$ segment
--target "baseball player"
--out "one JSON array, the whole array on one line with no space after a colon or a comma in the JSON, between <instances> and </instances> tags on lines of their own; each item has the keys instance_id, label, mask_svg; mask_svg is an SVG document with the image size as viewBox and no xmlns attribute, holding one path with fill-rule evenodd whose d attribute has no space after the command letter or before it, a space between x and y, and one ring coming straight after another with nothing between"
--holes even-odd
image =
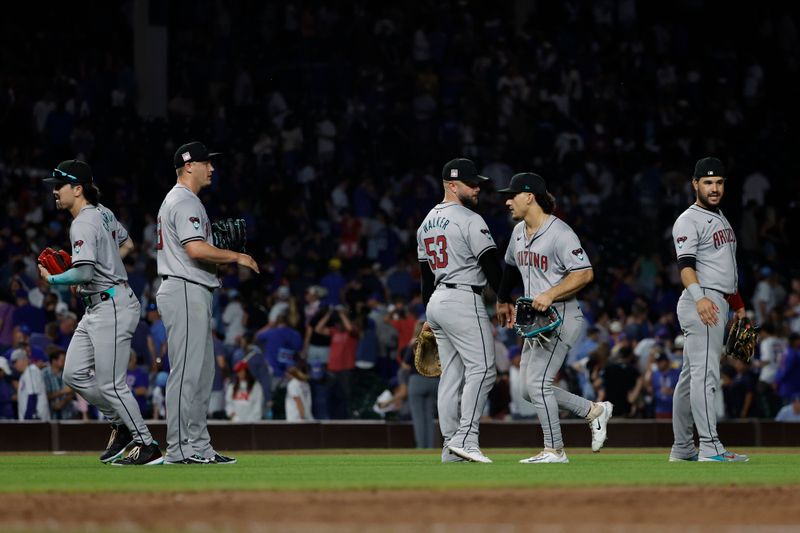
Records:
<instances>
[{"instance_id":1,"label":"baseball player","mask_svg":"<svg viewBox=\"0 0 800 533\"><path fill-rule=\"evenodd\" d=\"M749 457L727 451L718 436L716 425L715 398L720 385L720 360L723 350L724 329L731 307L739 317L745 316L745 306L737 290L736 239L733 229L719 207L724 194L725 182L723 165L719 159L707 157L696 162L692 183L697 201L678 217L672 231L678 266L684 288L677 306L678 319L685 337L683 364L680 376L673 395L673 426L674 440L669 461L747 462ZM692 424L696 426L700 445L698 453L694 446Z\"/></svg>"},{"instance_id":2,"label":"baseball player","mask_svg":"<svg viewBox=\"0 0 800 533\"><path fill-rule=\"evenodd\" d=\"M612 417L613 405L609 402L595 403L554 386L552 381L562 366L568 351L576 342L582 329L584 318L575 295L593 279L593 270L576 234L566 223L552 214L555 208L554 197L547 191L546 182L541 176L531 173L521 173L513 176L508 188L497 191L511 195L507 202L513 219L520 222L513 229L505 256L508 267L504 269L497 305L499 324L510 327L513 323L512 289L522 281L525 295L533 299L533 307L538 311L546 311L552 304L564 320L545 343L524 343L520 366L520 376L524 383L523 398L533 403L544 434L544 450L537 455L520 461L526 464L569 463L564 451L559 418L559 407L564 408L589 421L592 435L592 450L598 452L606 440L608 420Z\"/></svg>"},{"instance_id":3,"label":"baseball player","mask_svg":"<svg viewBox=\"0 0 800 533\"><path fill-rule=\"evenodd\" d=\"M166 329L170 371L166 389L167 439L166 464L234 464L236 459L217 453L211 445L206 415L212 391L215 365L212 335L212 292L221 285L217 277L217 265L235 263L259 272L258 266L250 255L214 247L211 226L205 208L196 194L210 184L214 168L211 161L218 153L209 153L203 143L191 142L179 147L174 156L177 183L168 193L159 209L157 221L157 269L163 280L157 295L157 305Z\"/></svg>"},{"instance_id":4,"label":"baseball player","mask_svg":"<svg viewBox=\"0 0 800 533\"><path fill-rule=\"evenodd\" d=\"M140 305L128 283L122 259L133 247L132 241L113 213L98 202L100 193L94 182L90 165L78 160L68 160L60 163L45 182L53 185L57 207L69 211L74 218L69 231L72 248L72 268L53 276L40 264L40 274L50 285L76 285L85 306L85 312L68 346L63 374L63 382L98 408L112 423L112 432L107 449L100 457L102 462L125 466L136 465L155 465L163 463L163 455L144 422L138 405L127 385L126 380L131 341L140 316ZM130 448L127 457L121 458L125 451Z\"/></svg>"},{"instance_id":5,"label":"baseball player","mask_svg":"<svg viewBox=\"0 0 800 533\"><path fill-rule=\"evenodd\" d=\"M460 158L448 162L443 169L444 199L429 212L417 231L418 256L422 277L422 294L427 320L423 328L432 330L436 338L442 369L437 396L440 428L444 439L442 462L469 461L488 463L493 462L481 452L479 445L479 420L496 376L494 344L491 325L481 294L487 282L497 291L501 273L496 245L483 218L472 210L477 206L480 184L489 179L479 175L472 160Z\"/></svg>"}]
</instances>

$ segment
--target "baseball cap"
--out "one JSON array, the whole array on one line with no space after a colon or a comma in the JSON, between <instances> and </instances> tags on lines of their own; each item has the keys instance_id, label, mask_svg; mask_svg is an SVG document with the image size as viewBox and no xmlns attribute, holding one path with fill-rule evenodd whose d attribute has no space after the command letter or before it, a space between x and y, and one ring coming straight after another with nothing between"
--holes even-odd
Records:
<instances>
[{"instance_id":1,"label":"baseball cap","mask_svg":"<svg viewBox=\"0 0 800 533\"><path fill-rule=\"evenodd\" d=\"M682 349L683 347L685 342L685 338L683 334L679 334L674 338L673 345L675 348Z\"/></svg>"},{"instance_id":2,"label":"baseball cap","mask_svg":"<svg viewBox=\"0 0 800 533\"><path fill-rule=\"evenodd\" d=\"M662 352L656 357L656 362L664 361L668 361L670 360L668 355L666 353Z\"/></svg>"},{"instance_id":3,"label":"baseball cap","mask_svg":"<svg viewBox=\"0 0 800 533\"><path fill-rule=\"evenodd\" d=\"M707 157L699 160L696 163L693 177L696 179L709 176L717 176L724 177L725 174L723 164L719 159L712 157Z\"/></svg>"},{"instance_id":4,"label":"baseball cap","mask_svg":"<svg viewBox=\"0 0 800 533\"><path fill-rule=\"evenodd\" d=\"M203 162L208 161L217 156L222 154L218 152L213 152L209 153L205 145L200 142L194 141L185 144L178 148L174 155L174 165L176 169L183 167L186 163L193 162Z\"/></svg>"},{"instance_id":5,"label":"baseball cap","mask_svg":"<svg viewBox=\"0 0 800 533\"><path fill-rule=\"evenodd\" d=\"M26 350L22 348L17 348L12 351L10 355L10 361L15 362L24 358L29 358Z\"/></svg>"},{"instance_id":6,"label":"baseball cap","mask_svg":"<svg viewBox=\"0 0 800 533\"><path fill-rule=\"evenodd\" d=\"M456 158L445 164L442 171L442 179L446 181L461 181L465 183L477 183L490 180L489 178L478 174L475 164L472 160L464 158Z\"/></svg>"},{"instance_id":7,"label":"baseball cap","mask_svg":"<svg viewBox=\"0 0 800 533\"><path fill-rule=\"evenodd\" d=\"M540 175L533 173L518 173L513 176L508 187L497 191L501 193L511 193L515 194L523 192L528 192L536 194L545 194L547 190L546 181Z\"/></svg>"},{"instance_id":8,"label":"baseball cap","mask_svg":"<svg viewBox=\"0 0 800 533\"><path fill-rule=\"evenodd\" d=\"M92 172L90 166L85 162L75 159L62 161L51 173L51 177L43 179L44 183L57 185L70 184L88 184L93 182Z\"/></svg>"},{"instance_id":9,"label":"baseball cap","mask_svg":"<svg viewBox=\"0 0 800 533\"><path fill-rule=\"evenodd\" d=\"M247 369L250 367L249 366L248 362L244 360L241 360L235 364L233 368L234 372L238 372L243 369Z\"/></svg>"}]
</instances>

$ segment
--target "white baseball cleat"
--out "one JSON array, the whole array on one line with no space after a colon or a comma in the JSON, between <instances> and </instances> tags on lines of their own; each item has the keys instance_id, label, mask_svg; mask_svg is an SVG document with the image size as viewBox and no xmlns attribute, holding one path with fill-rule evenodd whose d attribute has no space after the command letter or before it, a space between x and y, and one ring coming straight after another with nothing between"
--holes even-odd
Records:
<instances>
[{"instance_id":1,"label":"white baseball cleat","mask_svg":"<svg viewBox=\"0 0 800 533\"><path fill-rule=\"evenodd\" d=\"M465 449L453 446L448 446L447 449L453 454L467 461L485 463L492 463L492 460L487 457L477 448L473 448Z\"/></svg>"},{"instance_id":2,"label":"white baseball cleat","mask_svg":"<svg viewBox=\"0 0 800 533\"><path fill-rule=\"evenodd\" d=\"M536 464L559 463L569 463L569 460L566 454L563 450L558 451L549 449L546 449L535 456L520 460L519 462L523 464Z\"/></svg>"},{"instance_id":3,"label":"white baseball cleat","mask_svg":"<svg viewBox=\"0 0 800 533\"><path fill-rule=\"evenodd\" d=\"M462 462L466 462L466 460L454 454L445 446L442 451L442 456L441 463Z\"/></svg>"},{"instance_id":4,"label":"white baseball cleat","mask_svg":"<svg viewBox=\"0 0 800 533\"><path fill-rule=\"evenodd\" d=\"M604 410L593 420L589 422L592 435L592 440L591 447L593 452L599 452L607 439L607 425L609 420L612 416L613 410L613 406L611 403L606 401L599 404Z\"/></svg>"}]
</instances>

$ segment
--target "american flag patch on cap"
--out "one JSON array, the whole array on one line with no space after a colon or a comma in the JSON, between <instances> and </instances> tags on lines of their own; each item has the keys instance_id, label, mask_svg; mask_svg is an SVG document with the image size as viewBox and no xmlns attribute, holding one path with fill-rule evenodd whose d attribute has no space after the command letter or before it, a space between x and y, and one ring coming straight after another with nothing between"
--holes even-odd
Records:
<instances>
[{"instance_id":1,"label":"american flag patch on cap","mask_svg":"<svg viewBox=\"0 0 800 533\"><path fill-rule=\"evenodd\" d=\"M188 161L191 159L191 155L189 152L185 152L181 154L181 155L184 162Z\"/></svg>"},{"instance_id":2,"label":"american flag patch on cap","mask_svg":"<svg viewBox=\"0 0 800 533\"><path fill-rule=\"evenodd\" d=\"M453 178L458 177L458 169L451 169L450 172L450 177Z\"/></svg>"}]
</instances>

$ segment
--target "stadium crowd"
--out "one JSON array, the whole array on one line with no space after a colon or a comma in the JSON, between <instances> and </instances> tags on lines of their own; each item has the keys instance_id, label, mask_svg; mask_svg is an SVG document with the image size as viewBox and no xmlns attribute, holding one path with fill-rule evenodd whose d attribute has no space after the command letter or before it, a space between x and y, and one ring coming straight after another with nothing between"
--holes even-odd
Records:
<instances>
[{"instance_id":1,"label":"stadium crowd","mask_svg":"<svg viewBox=\"0 0 800 533\"><path fill-rule=\"evenodd\" d=\"M672 222L694 200L689 177L696 158L715 154L729 170L723 209L737 233L740 293L761 329L756 357L750 365L724 360L718 410L728 418L764 417L800 421L800 271L794 231L800 226L797 170L790 135L800 63L797 18L789 11L743 8L709 40L705 27L715 2L680 2L669 7L634 1L512 3L449 1L415 3L350 1L331 6L321 2L216 3L179 0L162 7L169 24L167 117L137 114L137 77L133 65L131 16L128 3L104 3L95 14L115 37L101 47L61 25L62 6L41 15L38 34L8 27L5 38L26 44L25 56L0 48L0 192L0 418L95 418L99 415L61 382L65 350L84 308L74 293L39 281L35 258L46 245L69 249L69 214L57 211L50 190L40 182L60 160L76 157L90 162L105 203L129 229L136 248L125 260L131 286L142 303L142 317L132 343L128 382L146 417L163 418L169 356L155 298L160 281L155 265L155 212L175 178L170 162L176 146L195 138L224 153L211 186L200 194L212 219L240 215L248 222L248 250L262 266L260 277L233 266L219 270L224 286L213 295L217 372L209 416L232 420L385 418L427 420L433 416L435 384L413 370L413 341L423 319L414 231L424 215L441 197L440 168L452 156L472 157L492 183L482 189L479 209L503 251L512 227L500 190L516 171L537 171L558 200L556 214L576 229L593 264L596 280L578 296L589 325L560 373L561 386L615 404L615 416L668 418L681 361L682 335L674 313L681 288L670 237ZM497 419L531 419L533 408L521 399L517 377L521 344L511 329L495 328L498 378L484 415ZM749 30L746 45L734 37L743 27Z\"/></svg>"}]
</instances>

